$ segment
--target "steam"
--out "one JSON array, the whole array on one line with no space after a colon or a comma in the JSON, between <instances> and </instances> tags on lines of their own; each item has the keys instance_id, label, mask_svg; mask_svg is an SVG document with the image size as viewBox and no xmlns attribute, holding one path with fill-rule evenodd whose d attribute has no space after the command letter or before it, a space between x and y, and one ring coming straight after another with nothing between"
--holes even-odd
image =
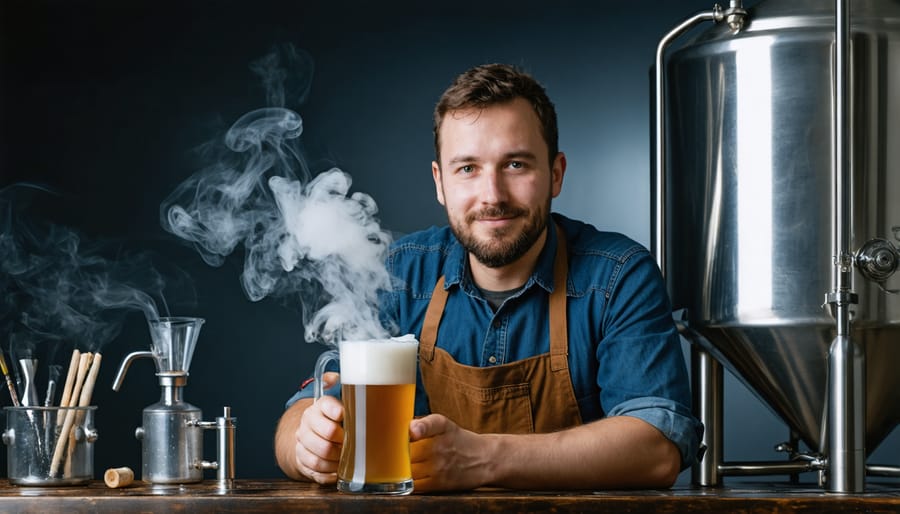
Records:
<instances>
[{"instance_id":1,"label":"steam","mask_svg":"<svg viewBox=\"0 0 900 514\"><path fill-rule=\"evenodd\" d=\"M120 254L113 260L102 257L100 245L87 243L74 231L61 226L36 222L25 215L28 203L20 193L34 193L34 186L16 184L0 190L0 285L4 293L0 306L0 331L10 335L10 351L21 356L34 353L36 343L42 341L73 344L90 351L98 351L119 334L126 314L131 311L141 311L148 320L158 318L157 304L149 293L161 294L164 283L147 256ZM134 282L138 277L143 283L139 285Z\"/></svg>"},{"instance_id":2,"label":"steam","mask_svg":"<svg viewBox=\"0 0 900 514\"><path fill-rule=\"evenodd\" d=\"M300 92L292 99L301 103L308 93L312 66L307 55L285 46L250 66L261 77L270 106L252 111L239 118L223 136L220 159L184 182L161 204L161 224L166 230L193 244L207 264L219 267L240 243L246 252L240 281L248 298L255 302L267 296L298 297L303 308L306 341L336 344L339 340L385 338L390 332L378 321L377 292L391 283L383 262L392 237L379 226L376 203L369 195L359 192L350 193L351 177L335 167L312 178L298 143L303 127L300 115L284 106L289 91Z\"/></svg>"}]
</instances>

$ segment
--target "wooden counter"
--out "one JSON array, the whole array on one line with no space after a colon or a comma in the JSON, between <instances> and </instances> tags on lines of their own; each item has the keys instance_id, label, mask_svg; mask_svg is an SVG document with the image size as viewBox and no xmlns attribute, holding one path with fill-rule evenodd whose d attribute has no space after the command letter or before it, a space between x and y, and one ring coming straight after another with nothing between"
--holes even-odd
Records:
<instances>
[{"instance_id":1,"label":"wooden counter","mask_svg":"<svg viewBox=\"0 0 900 514\"><path fill-rule=\"evenodd\" d=\"M109 489L99 480L85 486L48 488L12 486L4 479L0 483L0 512L64 512L68 513L113 512L253 513L272 512L315 513L422 513L433 514L543 512L549 513L618 512L663 514L687 512L710 513L816 513L837 512L900 513L900 485L869 486L866 493L859 495L833 495L812 486L805 488L781 486L751 486L740 488L705 489L686 487L654 491L559 492L523 492L491 489L465 493L400 496L351 495L339 493L332 488L284 480L262 481L238 480L231 491L221 492L213 479L189 486L151 486L138 482L128 488Z\"/></svg>"}]
</instances>

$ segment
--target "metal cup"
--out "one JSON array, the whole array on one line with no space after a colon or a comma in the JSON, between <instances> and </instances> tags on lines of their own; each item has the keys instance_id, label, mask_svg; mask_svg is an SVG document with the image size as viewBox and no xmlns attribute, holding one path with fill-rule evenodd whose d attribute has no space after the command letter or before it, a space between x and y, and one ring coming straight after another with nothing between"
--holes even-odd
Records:
<instances>
[{"instance_id":1,"label":"metal cup","mask_svg":"<svg viewBox=\"0 0 900 514\"><path fill-rule=\"evenodd\" d=\"M11 484L28 486L47 486L78 485L86 483L93 479L93 444L98 437L93 425L96 406L82 407L4 407L7 420L6 428L2 435L3 442L8 446L7 457L7 473Z\"/></svg>"},{"instance_id":2,"label":"metal cup","mask_svg":"<svg viewBox=\"0 0 900 514\"><path fill-rule=\"evenodd\" d=\"M339 343L339 352L334 350L323 353L317 361L315 373L315 392L317 400L323 393L322 375L328 362L339 359L341 371L342 397L344 408L344 437L338 473L337 488L344 493L409 494L413 489L409 448L409 427L414 411L418 341L410 337L385 340L347 341Z\"/></svg>"}]
</instances>

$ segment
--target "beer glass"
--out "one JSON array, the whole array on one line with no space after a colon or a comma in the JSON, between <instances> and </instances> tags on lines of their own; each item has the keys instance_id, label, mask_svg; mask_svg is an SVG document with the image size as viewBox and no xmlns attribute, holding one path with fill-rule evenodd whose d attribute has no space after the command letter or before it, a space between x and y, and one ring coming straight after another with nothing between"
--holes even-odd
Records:
<instances>
[{"instance_id":1,"label":"beer glass","mask_svg":"<svg viewBox=\"0 0 900 514\"><path fill-rule=\"evenodd\" d=\"M338 491L354 493L409 494L413 491L409 447L409 427L414 411L418 341L411 336L390 339L340 342L338 351L331 350L322 354L317 361L315 372L315 396L317 400L323 393L322 376L330 360L339 360L342 400L344 408L344 437L337 477Z\"/></svg>"}]
</instances>

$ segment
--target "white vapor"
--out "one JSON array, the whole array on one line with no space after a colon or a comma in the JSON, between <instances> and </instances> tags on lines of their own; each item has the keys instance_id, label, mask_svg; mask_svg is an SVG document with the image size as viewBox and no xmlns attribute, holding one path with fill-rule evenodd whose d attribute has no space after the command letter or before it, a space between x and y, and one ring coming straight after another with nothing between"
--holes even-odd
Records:
<instances>
[{"instance_id":1,"label":"white vapor","mask_svg":"<svg viewBox=\"0 0 900 514\"><path fill-rule=\"evenodd\" d=\"M300 115L280 104L251 111L236 121L224 136L223 156L216 163L187 179L161 205L161 223L166 230L193 244L207 263L219 267L240 243L246 250L241 280L246 295L254 302L268 296L289 296L298 298L303 309L306 341L333 344L346 339L386 338L391 334L378 320L377 290L388 287L391 279L383 264L392 236L380 228L375 201L363 192L350 193L351 177L336 167L311 178L298 143L303 127ZM310 59L290 46L255 63L251 68L261 76L270 102L283 102L289 96L284 87L299 72L302 77L300 90L302 98L307 94L311 71Z\"/></svg>"}]
</instances>

